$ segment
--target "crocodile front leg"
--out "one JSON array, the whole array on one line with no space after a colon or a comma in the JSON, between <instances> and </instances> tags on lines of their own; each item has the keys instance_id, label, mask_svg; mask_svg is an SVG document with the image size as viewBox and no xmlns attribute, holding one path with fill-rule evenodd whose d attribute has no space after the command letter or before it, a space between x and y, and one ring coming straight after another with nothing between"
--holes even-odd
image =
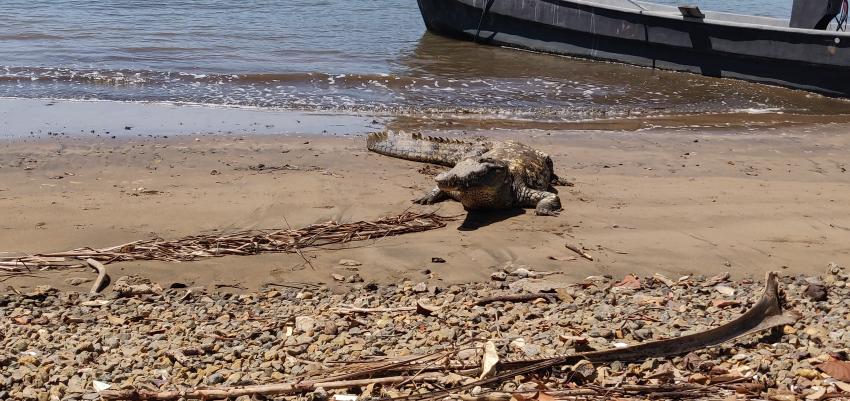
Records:
<instances>
[{"instance_id":1,"label":"crocodile front leg","mask_svg":"<svg viewBox=\"0 0 850 401\"><path fill-rule=\"evenodd\" d=\"M516 191L518 199L517 200L518 204L523 207L534 207L537 215L546 216L558 216L562 209L560 199L557 194L550 192L533 189L523 186Z\"/></svg>"},{"instance_id":2,"label":"crocodile front leg","mask_svg":"<svg viewBox=\"0 0 850 401\"><path fill-rule=\"evenodd\" d=\"M412 201L415 203L424 205L428 205L441 202L450 198L447 193L440 190L439 187L435 187L430 191L423 196Z\"/></svg>"}]
</instances>

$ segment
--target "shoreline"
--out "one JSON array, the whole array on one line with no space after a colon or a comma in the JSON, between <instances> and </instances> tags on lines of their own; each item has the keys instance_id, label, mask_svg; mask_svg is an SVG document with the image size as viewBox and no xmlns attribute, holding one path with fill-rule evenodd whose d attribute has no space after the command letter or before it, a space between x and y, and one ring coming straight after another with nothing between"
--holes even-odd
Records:
<instances>
[{"instance_id":1,"label":"shoreline","mask_svg":"<svg viewBox=\"0 0 850 401\"><path fill-rule=\"evenodd\" d=\"M288 134L349 135L366 130L381 130L383 118L338 112L330 113L272 109L158 102L130 102L91 100L0 98L0 139L25 139L55 137L85 138L154 137L219 134L239 135Z\"/></svg>"},{"instance_id":2,"label":"shoreline","mask_svg":"<svg viewBox=\"0 0 850 401\"><path fill-rule=\"evenodd\" d=\"M130 101L9 98L0 97L0 140L21 140L56 137L83 138L153 137L164 138L183 135L274 135L347 136L386 129L409 131L427 131L442 132L477 131L485 133L492 131L607 131L635 132L661 130L675 131L710 130L716 132L741 130L752 131L841 124L850 124L850 114L791 113L772 110L731 110L725 113L632 115L620 117L607 117L603 114L585 119L563 120L544 112L532 117L487 113L481 110L431 113L426 110L417 112L388 112L310 111L241 106L164 102L140 102Z\"/></svg>"}]
</instances>

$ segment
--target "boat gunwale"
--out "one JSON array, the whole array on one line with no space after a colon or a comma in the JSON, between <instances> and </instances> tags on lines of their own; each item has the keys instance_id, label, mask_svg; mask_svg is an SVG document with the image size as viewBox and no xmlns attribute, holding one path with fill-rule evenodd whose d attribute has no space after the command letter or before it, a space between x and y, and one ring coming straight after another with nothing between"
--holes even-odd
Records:
<instances>
[{"instance_id":1,"label":"boat gunwale","mask_svg":"<svg viewBox=\"0 0 850 401\"><path fill-rule=\"evenodd\" d=\"M676 21L689 22L696 24L700 24L769 31L785 32L835 38L850 38L850 31L831 31L780 26L706 18L705 19L687 18L678 13L678 8L664 4L641 1L625 0L634 4L638 7L642 4L649 4L653 7L668 7L672 10L668 12L649 10L644 10L637 8L627 8L590 0L535 0L542 2L555 4L560 3L573 4L598 8L635 15L642 15ZM748 18L762 18L780 21L786 21L778 18L710 11L704 11L707 17L714 15L724 15ZM485 2L488 0L467 0L476 8L482 7L474 5L481 1ZM497 13L491 7L490 13Z\"/></svg>"}]
</instances>

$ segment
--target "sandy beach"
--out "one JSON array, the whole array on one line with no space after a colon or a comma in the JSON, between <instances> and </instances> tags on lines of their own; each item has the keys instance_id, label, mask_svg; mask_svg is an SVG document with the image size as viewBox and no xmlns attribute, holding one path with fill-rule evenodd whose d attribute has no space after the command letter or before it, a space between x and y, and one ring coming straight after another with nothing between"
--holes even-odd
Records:
<instances>
[{"instance_id":1,"label":"sandy beach","mask_svg":"<svg viewBox=\"0 0 850 401\"><path fill-rule=\"evenodd\" d=\"M340 258L361 261L361 275L367 280L385 283L428 276L443 283L478 281L509 263L563 273L555 277L570 283L591 275L651 274L657 272L672 276L729 272L735 277L761 277L765 271L780 270L789 274L817 272L831 262L846 263L850 249L850 218L845 211L850 198L850 176L846 171L846 124L754 127L748 130L684 128L631 131L564 130L426 131L430 134L452 136L477 135L521 140L552 155L558 174L574 183L573 187L559 187L565 212L558 217L539 217L527 210L467 215L459 204L449 201L434 207L414 207L460 218L445 229L383 240L342 250L306 251L312 268L298 255L269 255L209 259L190 263L132 262L111 265L116 274L144 274L164 286L174 283L252 289L269 282L332 282ZM157 236L168 239L194 234L304 225L331 220L346 222L397 214L412 207L410 200L432 186L432 177L442 168L380 156L365 151L363 127L357 133L189 134L166 136L143 135L144 131L124 130L116 138L106 137L95 118L81 135L53 134L3 140L0 158L0 251L8 255L67 250L82 247L100 248ZM26 288L41 284L68 287L64 280L90 271L40 271L28 276L5 278L4 287ZM584 247L595 259L584 260L564 247L565 242ZM445 259L446 263L430 263L433 257Z\"/></svg>"},{"instance_id":2,"label":"sandy beach","mask_svg":"<svg viewBox=\"0 0 850 401\"><path fill-rule=\"evenodd\" d=\"M0 14L0 238L0 401L171 401L224 399L238 401L468 401L807 400L850 399L850 159L850 100L840 69L848 66L846 33L798 29L813 4L722 1L691 7L608 3L368 0L284 1L95 2L78 0L9 0ZM511 193L477 186L458 197L468 205L536 204L543 215L558 208L553 196L522 189L514 162L546 169L525 180L528 187L558 191L563 210L556 216L539 216L531 209L467 211L455 200L426 206L414 204L448 167L391 158L383 154L454 153L464 145L405 143L387 131L470 141L517 141L550 155L559 180L549 180L549 160L512 143L493 146L478 162L463 160L447 185L512 181ZM828 30L846 23L845 6L835 17ZM510 176L496 166L511 163Z\"/></svg>"}]
</instances>

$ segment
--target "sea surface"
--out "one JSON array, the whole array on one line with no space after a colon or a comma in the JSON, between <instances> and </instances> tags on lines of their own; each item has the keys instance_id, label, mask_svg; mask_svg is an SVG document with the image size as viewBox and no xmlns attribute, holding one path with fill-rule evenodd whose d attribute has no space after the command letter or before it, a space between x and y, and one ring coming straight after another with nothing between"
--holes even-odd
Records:
<instances>
[{"instance_id":1,"label":"sea surface","mask_svg":"<svg viewBox=\"0 0 850 401\"><path fill-rule=\"evenodd\" d=\"M299 110L329 110L395 114L458 113L505 117L574 120L638 115L749 112L848 113L850 103L801 92L739 82L483 46L439 37L426 32L414 0L4 0L0 12L0 97L179 102ZM704 9L788 18L792 1L696 1Z\"/></svg>"}]
</instances>

